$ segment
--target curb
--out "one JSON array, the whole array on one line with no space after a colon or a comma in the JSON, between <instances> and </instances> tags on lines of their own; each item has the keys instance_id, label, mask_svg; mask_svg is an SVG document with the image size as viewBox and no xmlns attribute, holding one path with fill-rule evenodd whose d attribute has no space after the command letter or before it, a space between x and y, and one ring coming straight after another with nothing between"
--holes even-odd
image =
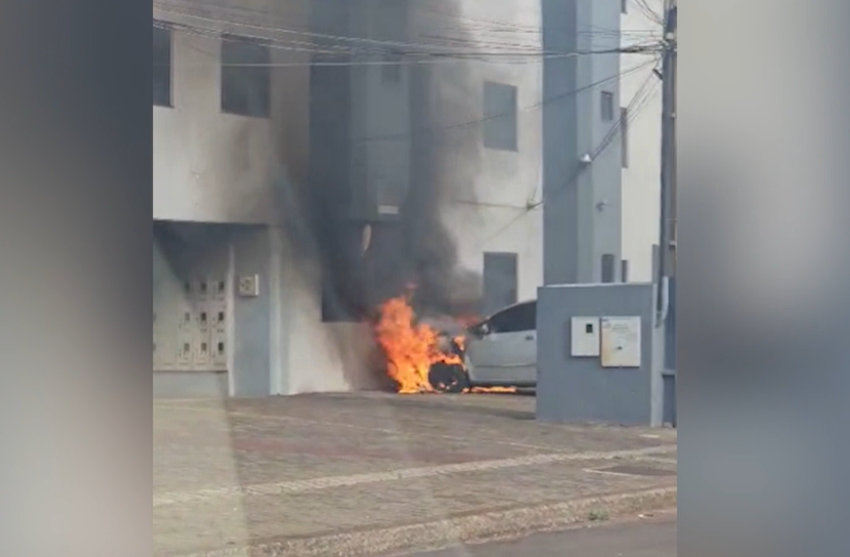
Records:
<instances>
[{"instance_id":1,"label":"curb","mask_svg":"<svg viewBox=\"0 0 850 557\"><path fill-rule=\"evenodd\" d=\"M410 525L300 539L293 539L238 548L228 548L184 555L179 557L296 557L329 556L347 557L395 554L438 550L461 543L468 544L480 543L492 540L517 538L531 533L557 530L588 521L590 511L603 511L611 518L672 508L676 506L677 488L673 486L640 491L585 498L566 502L499 511Z\"/></svg>"}]
</instances>

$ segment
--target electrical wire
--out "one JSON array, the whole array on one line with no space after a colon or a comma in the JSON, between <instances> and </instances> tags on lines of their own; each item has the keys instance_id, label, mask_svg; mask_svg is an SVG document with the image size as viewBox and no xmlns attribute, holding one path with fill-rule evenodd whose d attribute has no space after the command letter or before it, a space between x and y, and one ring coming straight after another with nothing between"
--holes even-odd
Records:
<instances>
[{"instance_id":1,"label":"electrical wire","mask_svg":"<svg viewBox=\"0 0 850 557\"><path fill-rule=\"evenodd\" d=\"M490 53L491 58L481 58L481 54L469 52L463 53L421 53L417 56L396 51L369 51L371 55L379 54L383 56L392 55L393 59L381 59L352 60L348 56L350 52L333 45L320 49L309 43L293 42L285 43L264 37L246 35L230 36L216 29L203 28L184 24L155 21L154 27L183 33L188 35L205 37L230 42L241 42L245 40L255 40L268 48L319 55L342 55L348 58L339 61L313 60L285 62L251 63L226 63L222 66L283 68L288 67L319 66L335 66L340 67L427 64L450 62L461 60L494 63L493 55L512 56L519 59L504 58L495 60L495 63L504 64L528 63L529 55L535 63L545 59L574 57L586 55L625 53L654 53L662 48L660 41L637 46L553 55L541 55L541 53ZM217 54L193 47L192 49L216 58Z\"/></svg>"},{"instance_id":2,"label":"electrical wire","mask_svg":"<svg viewBox=\"0 0 850 557\"><path fill-rule=\"evenodd\" d=\"M631 99L626 111L627 118L619 117L600 142L591 155L591 161L599 157L613 143L613 139L617 137L619 131L623 129L623 125L634 121L651 96L651 90L658 84L653 78L654 74L650 72L638 91ZM494 232L477 243L476 249L480 249L488 243L505 232L524 217L564 191L581 176L585 169L580 166L572 177L554 191L551 195L547 196L545 190L541 199L537 202L528 204L522 211Z\"/></svg>"},{"instance_id":3,"label":"electrical wire","mask_svg":"<svg viewBox=\"0 0 850 557\"><path fill-rule=\"evenodd\" d=\"M227 66L267 66L271 67L389 65L417 63L432 63L436 61L464 59L480 60L481 56L497 56L532 57L537 61L552 58L602 54L657 53L664 47L654 30L624 31L600 28L588 31L579 31L579 35L621 37L625 35L640 36L655 40L616 48L573 52L547 52L533 46L519 43L501 43L490 41L474 41L442 36L426 37L450 42L455 51L444 45L395 41L321 33L212 18L170 8L176 4L153 0L161 11L201 21L232 27L243 27L261 31L321 39L322 43L289 39L285 40L241 33L239 38L229 37L219 29L173 22L154 21L154 26L196 35L228 40L253 39L271 48L319 55L392 54L403 58L394 60L374 60L331 62L321 61L257 64L223 64ZM520 109L520 111L532 110L554 101L559 100L602 85L648 66L655 61L650 61L581 88ZM451 18L493 25L501 32L541 34L541 30L529 26L525 29L511 24L445 14L438 14ZM623 123L621 116L604 137L592 156L595 160L612 143ZM444 130L458 129L480 124L488 120L508 115L504 113L438 128ZM502 233L521 217L544 204L545 197L539 201L526 206L518 217L483 242L485 243ZM627 114L630 121L636 117L640 107L634 106L644 91L643 85L631 102ZM354 141L375 141L409 137L410 133L363 138ZM481 47L497 48L506 47L525 49L518 52L480 52ZM634 0L642 12L654 22L654 12L640 0ZM213 4L218 8L240 9L268 18L269 14L236 7ZM326 40L370 46L357 48L338 44L327 44ZM555 192L563 191L577 176ZM468 50L455 50L469 42ZM398 52L401 47L413 52ZM375 47L392 49L375 51ZM203 7L210 8L209 2L204 2ZM211 56L215 54L196 49ZM413 133L429 130L417 129Z\"/></svg>"},{"instance_id":4,"label":"electrical wire","mask_svg":"<svg viewBox=\"0 0 850 557\"><path fill-rule=\"evenodd\" d=\"M388 141L409 138L414 134L438 131L448 131L456 129L462 129L482 124L490 120L511 115L514 111L492 114L483 117L454 124L418 128L409 132L401 132L353 139L357 142ZM641 70L654 62L652 59L636 65L628 69L577 89L553 96L528 106L519 108L516 112L525 112L540 108L548 103L560 101L585 91L599 87ZM344 65L386 65L379 61L360 62L349 62ZM217 55L200 49L195 50L212 57L217 57ZM314 62L309 65L337 65L335 64L324 64L320 62ZM161 28L171 28L172 24L161 24ZM265 66L265 64L258 64L258 66Z\"/></svg>"},{"instance_id":5,"label":"electrical wire","mask_svg":"<svg viewBox=\"0 0 850 557\"><path fill-rule=\"evenodd\" d=\"M661 25L663 24L663 19L660 14L656 13L647 3L646 0L633 0L634 3L645 17L652 22Z\"/></svg>"},{"instance_id":6,"label":"electrical wire","mask_svg":"<svg viewBox=\"0 0 850 557\"><path fill-rule=\"evenodd\" d=\"M494 63L493 59L481 59L476 55L468 56L456 55L421 57L411 57L405 58L403 53L382 52L383 59L353 60L349 58L337 61L311 59L302 61L250 63L221 63L226 67L261 67L280 68L314 66L346 67L355 66L382 66L432 64L454 62L461 60ZM223 35L217 29L207 29L181 24L155 21L153 27L182 32L189 35L206 37L224 41L240 42L246 39L257 39L270 48L316 55L336 55L341 53L330 50L320 50L308 44L306 47L289 44L282 45L263 37L254 37L242 35L238 37ZM593 51L577 52L563 55L533 56L532 62L537 63L549 58L564 58L596 54L653 53L664 47L660 41L640 46ZM497 64L526 64L529 60L498 59ZM212 57L219 55L196 47L189 46L194 50Z\"/></svg>"},{"instance_id":7,"label":"electrical wire","mask_svg":"<svg viewBox=\"0 0 850 557\"><path fill-rule=\"evenodd\" d=\"M171 4L154 0L154 4L163 12L222 26L238 26L259 31L307 37L348 44L361 45L357 48L348 46L348 54L375 54L375 47L389 48L396 55L461 58L470 57L477 59L484 57L525 57L532 56L537 59L562 56L574 56L598 54L630 53L646 51L655 51L661 47L658 41L626 47L574 52L549 52L541 50L520 52L484 52L476 48L460 51L425 43L416 43L337 35L247 23L242 23L204 16L174 9ZM281 40L263 36L239 33L243 37L260 41L271 46L300 51L312 49L321 49L321 54L334 54L334 48L327 49L331 45L300 42L293 48L293 41L281 46ZM179 23L159 23L160 27L167 25L187 31L222 35L222 30L215 28L204 28L199 26ZM387 54L385 50L376 53Z\"/></svg>"},{"instance_id":8,"label":"electrical wire","mask_svg":"<svg viewBox=\"0 0 850 557\"><path fill-rule=\"evenodd\" d=\"M619 80L628 75L633 74L658 62L654 60L649 60L630 68L581 87L543 99L535 103L519 108L517 112L525 112L538 109L550 103L564 100L586 91L594 89ZM404 139L418 133L436 131L440 132L477 126L487 121L512 115L515 111L506 111L467 121L454 124L418 128L409 132L404 132L359 138L355 138L354 142L386 141Z\"/></svg>"},{"instance_id":9,"label":"electrical wire","mask_svg":"<svg viewBox=\"0 0 850 557\"><path fill-rule=\"evenodd\" d=\"M154 2L164 6L177 6L188 7L193 5L206 11L214 10L218 12L227 12L240 14L260 20L266 23L284 22L291 26L299 16L303 16L303 25L305 29L309 27L310 15L289 12L283 17L277 16L267 10L257 10L244 7L227 5L223 3L206 0L195 1L191 0L184 0L170 3L165 1ZM491 32L504 32L509 31L515 34L524 33L540 35L542 31L540 25L523 25L512 22L499 21L448 13L435 9L431 6L425 5L421 10L421 14L432 14L446 18L452 21L465 21L479 26L466 25L459 28L460 32L481 31L487 31L487 26L491 26ZM640 29L636 30L607 28L591 25L578 27L577 35L595 35L617 37L633 35L642 35L655 32ZM239 24L239 22L233 21L230 23ZM444 25L444 29L451 28Z\"/></svg>"},{"instance_id":10,"label":"electrical wire","mask_svg":"<svg viewBox=\"0 0 850 557\"><path fill-rule=\"evenodd\" d=\"M483 117L453 124L417 128L408 132L402 132L357 138L353 139L354 142L365 142L392 141L410 138L415 134L424 133L442 132L454 130L458 130L480 125L488 121L512 115L515 111L508 111L488 115ZM564 100L580 93L600 87L623 78L655 63L655 60L651 59L625 70L582 87L544 99L536 103L519 108L516 112L526 112L538 109L549 103ZM365 62L361 64L351 63L345 65L384 65L379 62ZM211 53L196 48L197 51L210 56L217 56ZM321 66L326 65L320 62L311 64Z\"/></svg>"}]
</instances>

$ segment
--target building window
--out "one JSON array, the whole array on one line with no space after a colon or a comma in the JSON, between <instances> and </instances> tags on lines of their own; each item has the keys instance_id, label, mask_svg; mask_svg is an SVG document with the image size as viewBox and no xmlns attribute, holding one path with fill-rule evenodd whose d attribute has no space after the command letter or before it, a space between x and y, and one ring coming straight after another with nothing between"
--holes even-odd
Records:
<instances>
[{"instance_id":1,"label":"building window","mask_svg":"<svg viewBox=\"0 0 850 557\"><path fill-rule=\"evenodd\" d=\"M270 50L268 46L257 41L235 36L224 36L221 42L221 108L222 112L252 117L268 118L270 112Z\"/></svg>"},{"instance_id":2,"label":"building window","mask_svg":"<svg viewBox=\"0 0 850 557\"><path fill-rule=\"evenodd\" d=\"M518 257L516 253L484 253L483 270L483 310L485 314L490 314L507 306L517 303L518 299Z\"/></svg>"},{"instance_id":3,"label":"building window","mask_svg":"<svg viewBox=\"0 0 850 557\"><path fill-rule=\"evenodd\" d=\"M600 96L601 102L601 117L603 121L612 121L614 118L614 96L612 92L606 91L602 91Z\"/></svg>"},{"instance_id":4,"label":"building window","mask_svg":"<svg viewBox=\"0 0 850 557\"><path fill-rule=\"evenodd\" d=\"M517 151L517 88L511 85L489 82L484 82L484 119L482 127L483 143L486 148L510 151Z\"/></svg>"},{"instance_id":5,"label":"building window","mask_svg":"<svg viewBox=\"0 0 850 557\"><path fill-rule=\"evenodd\" d=\"M153 106L172 107L171 75L172 71L172 33L165 23L155 21L153 28L153 50L152 54L153 64L152 72L153 90Z\"/></svg>"},{"instance_id":6,"label":"building window","mask_svg":"<svg viewBox=\"0 0 850 557\"><path fill-rule=\"evenodd\" d=\"M628 12L627 6L628 2L628 0L621 0L621 13L623 14L627 14Z\"/></svg>"},{"instance_id":7,"label":"building window","mask_svg":"<svg viewBox=\"0 0 850 557\"><path fill-rule=\"evenodd\" d=\"M627 108L621 108L620 124L621 146L622 168L628 168L628 150L629 146L628 139L628 118L629 114Z\"/></svg>"},{"instance_id":8,"label":"building window","mask_svg":"<svg viewBox=\"0 0 850 557\"><path fill-rule=\"evenodd\" d=\"M603 254L601 260L601 283L613 283L615 280L615 258L613 254Z\"/></svg>"}]
</instances>

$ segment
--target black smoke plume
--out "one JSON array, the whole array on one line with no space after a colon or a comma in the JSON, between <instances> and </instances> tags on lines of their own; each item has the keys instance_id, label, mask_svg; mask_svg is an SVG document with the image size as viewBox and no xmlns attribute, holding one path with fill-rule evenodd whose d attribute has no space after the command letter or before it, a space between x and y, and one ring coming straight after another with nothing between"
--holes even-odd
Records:
<instances>
[{"instance_id":1,"label":"black smoke plume","mask_svg":"<svg viewBox=\"0 0 850 557\"><path fill-rule=\"evenodd\" d=\"M480 296L479 275L460 269L456 245L444 222L443 211L448 204L459 199L474 201L473 178L480 166L478 131L474 126L457 126L480 118L474 99L480 98L479 84L472 77L467 65L461 60L433 62L421 36L431 26L445 26L449 20L455 39L464 40L454 0L440 4L437 9L418 9L416 1L388 0L409 6L409 10L396 11L416 29L402 37L375 37L379 42L353 40L354 19L364 17L357 13L359 2L336 0L318 0L313 7L314 30L326 37L324 50L341 54L317 55L311 68L310 153L309 178L302 184L281 183L278 193L290 241L300 261L318 262L323 290L322 307L324 321L361 321L370 317L381 302L414 286L413 302L419 312L447 314L472 312ZM352 86L365 66L340 63L374 57L377 51L384 59L401 60L410 84L408 97L411 112L410 133L404 137L386 138L352 137L351 117L359 108L352 100ZM410 141L410 181L396 218L360 219L353 215L352 172L370 141ZM404 29L403 20L395 28Z\"/></svg>"}]
</instances>

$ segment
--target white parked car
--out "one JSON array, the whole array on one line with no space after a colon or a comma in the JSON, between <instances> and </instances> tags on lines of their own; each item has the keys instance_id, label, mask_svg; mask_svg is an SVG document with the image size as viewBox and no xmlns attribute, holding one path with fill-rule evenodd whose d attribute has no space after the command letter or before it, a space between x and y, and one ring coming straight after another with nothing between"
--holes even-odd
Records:
<instances>
[{"instance_id":1,"label":"white parked car","mask_svg":"<svg viewBox=\"0 0 850 557\"><path fill-rule=\"evenodd\" d=\"M452 342L451 338L458 336L454 331L443 329L446 342L451 343L454 351L463 357L465 365L435 364L430 370L429 379L435 390L446 392L460 392L467 388L478 386L490 387L494 386L528 388L536 386L537 376L536 299L509 306L497 312L463 332L464 347Z\"/></svg>"}]
</instances>

